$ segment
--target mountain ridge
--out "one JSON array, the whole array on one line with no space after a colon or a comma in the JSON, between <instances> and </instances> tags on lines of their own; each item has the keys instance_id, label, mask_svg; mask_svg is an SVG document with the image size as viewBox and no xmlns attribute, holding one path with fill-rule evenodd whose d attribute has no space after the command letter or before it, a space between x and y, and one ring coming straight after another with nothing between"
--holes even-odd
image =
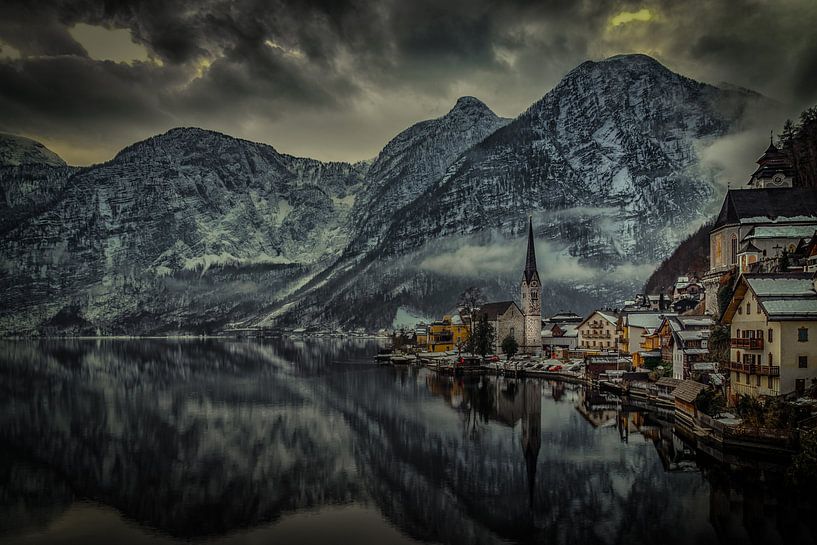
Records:
<instances>
[{"instance_id":1,"label":"mountain ridge","mask_svg":"<svg viewBox=\"0 0 817 545\"><path fill-rule=\"evenodd\" d=\"M601 301L611 301L633 286L619 280L615 268L665 256L680 227L710 205L717 188L697 168L693 142L726 134L752 99L738 92L721 90L675 74L650 58L620 59L583 63L515 119L500 118L476 97L460 97L445 115L414 124L391 139L371 162L325 162L283 154L270 146L199 128L178 127L124 148L111 161L86 168L35 167L42 170L33 199L16 196L9 210L22 211L0 236L3 271L0 292L11 304L0 312L0 333L61 333L93 330L98 333L210 332L237 325L308 325L385 327L400 307L416 308L432 315L448 309L461 289L481 281L490 297L516 293L515 254L507 253L529 212L536 212L541 270L549 269L543 299L556 306L583 311ZM30 184L17 167L0 167L0 178L20 196ZM440 261L453 257L473 264L440 268ZM493 272L474 276L485 265ZM480 266L479 256L494 256Z\"/></svg>"}]
</instances>

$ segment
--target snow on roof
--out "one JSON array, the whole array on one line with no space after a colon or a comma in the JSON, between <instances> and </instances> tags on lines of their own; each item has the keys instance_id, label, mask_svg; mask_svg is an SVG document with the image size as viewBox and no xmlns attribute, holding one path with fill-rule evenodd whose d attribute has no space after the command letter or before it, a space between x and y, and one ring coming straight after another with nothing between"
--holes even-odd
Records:
<instances>
[{"instance_id":1,"label":"snow on roof","mask_svg":"<svg viewBox=\"0 0 817 545\"><path fill-rule=\"evenodd\" d=\"M683 353L689 355L699 355L708 354L710 350L703 348L688 348L690 349L685 349L684 348Z\"/></svg>"},{"instance_id":2,"label":"snow on roof","mask_svg":"<svg viewBox=\"0 0 817 545\"><path fill-rule=\"evenodd\" d=\"M808 225L768 225L755 227L745 239L787 238L794 238L796 239L811 238L817 230L817 224L810 224Z\"/></svg>"},{"instance_id":3,"label":"snow on roof","mask_svg":"<svg viewBox=\"0 0 817 545\"><path fill-rule=\"evenodd\" d=\"M692 364L692 371L709 371L713 372L717 370L717 364L714 362L698 362Z\"/></svg>"},{"instance_id":4,"label":"snow on roof","mask_svg":"<svg viewBox=\"0 0 817 545\"><path fill-rule=\"evenodd\" d=\"M817 317L817 294L813 297L809 298L785 299L763 299L761 302L764 309L769 314L770 318L783 317Z\"/></svg>"},{"instance_id":5,"label":"snow on roof","mask_svg":"<svg viewBox=\"0 0 817 545\"><path fill-rule=\"evenodd\" d=\"M786 296L800 296L815 295L812 283L810 279L801 277L794 278L778 277L746 277L752 289L759 297Z\"/></svg>"},{"instance_id":6,"label":"snow on roof","mask_svg":"<svg viewBox=\"0 0 817 545\"><path fill-rule=\"evenodd\" d=\"M562 336L566 337L573 336L577 336L578 334L577 328L577 324L573 324L571 325L560 325L560 329L564 332Z\"/></svg>"},{"instance_id":7,"label":"snow on roof","mask_svg":"<svg viewBox=\"0 0 817 545\"><path fill-rule=\"evenodd\" d=\"M685 327L689 328L692 327L707 327L712 326L714 322L712 316L678 316L676 319Z\"/></svg>"},{"instance_id":8,"label":"snow on roof","mask_svg":"<svg viewBox=\"0 0 817 545\"><path fill-rule=\"evenodd\" d=\"M698 340L705 339L709 337L709 330L683 330L676 333L683 340Z\"/></svg>"},{"instance_id":9,"label":"snow on roof","mask_svg":"<svg viewBox=\"0 0 817 545\"><path fill-rule=\"evenodd\" d=\"M673 316L675 315L664 313L629 313L626 318L628 327L639 327L647 329L654 329L660 326L665 316Z\"/></svg>"},{"instance_id":10,"label":"snow on roof","mask_svg":"<svg viewBox=\"0 0 817 545\"><path fill-rule=\"evenodd\" d=\"M661 355L661 351L659 350L655 350L653 351L644 351L640 352L641 356L644 357L660 357Z\"/></svg>"}]
</instances>

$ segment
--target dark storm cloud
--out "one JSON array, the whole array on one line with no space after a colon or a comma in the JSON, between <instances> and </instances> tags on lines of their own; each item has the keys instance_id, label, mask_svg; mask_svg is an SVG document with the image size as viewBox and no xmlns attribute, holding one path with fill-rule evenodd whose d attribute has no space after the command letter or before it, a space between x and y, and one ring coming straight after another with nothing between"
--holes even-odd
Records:
<instances>
[{"instance_id":1,"label":"dark storm cloud","mask_svg":"<svg viewBox=\"0 0 817 545\"><path fill-rule=\"evenodd\" d=\"M704 81L727 81L763 92L798 107L817 102L817 5L807 0L713 2L627 1L397 1L206 0L199 2L145 0L97 1L48 0L31 2L5 1L0 6L0 130L22 133L44 140L78 161L105 159L130 142L177 125L198 125L271 143L281 150L331 159L358 159L372 155L392 136L411 122L445 113L459 95L475 94L502 115L515 116L556 84L562 75L584 60L631 52L649 53L677 71ZM138 62L105 62L89 51L106 51L106 38L84 38L76 24L126 30L145 53ZM21 58L2 58L10 46Z\"/></svg>"}]
</instances>

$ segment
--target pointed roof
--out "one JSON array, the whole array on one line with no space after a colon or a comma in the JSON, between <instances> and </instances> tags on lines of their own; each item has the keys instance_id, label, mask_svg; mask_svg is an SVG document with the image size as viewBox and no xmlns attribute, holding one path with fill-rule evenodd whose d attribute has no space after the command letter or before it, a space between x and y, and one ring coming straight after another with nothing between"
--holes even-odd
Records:
<instances>
[{"instance_id":1,"label":"pointed roof","mask_svg":"<svg viewBox=\"0 0 817 545\"><path fill-rule=\"evenodd\" d=\"M528 241L526 261L524 272L525 281L529 283L534 277L539 282L536 260L532 224L532 217L529 215L529 224Z\"/></svg>"}]
</instances>

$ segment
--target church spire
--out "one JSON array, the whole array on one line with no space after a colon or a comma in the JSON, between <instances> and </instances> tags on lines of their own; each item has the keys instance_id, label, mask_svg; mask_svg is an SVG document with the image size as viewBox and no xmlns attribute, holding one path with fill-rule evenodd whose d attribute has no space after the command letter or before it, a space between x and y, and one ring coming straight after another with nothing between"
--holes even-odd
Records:
<instances>
[{"instance_id":1,"label":"church spire","mask_svg":"<svg viewBox=\"0 0 817 545\"><path fill-rule=\"evenodd\" d=\"M538 275L532 226L532 216L529 215L529 223L528 242L526 262L524 273L525 281L529 283L534 276L538 279Z\"/></svg>"}]
</instances>

